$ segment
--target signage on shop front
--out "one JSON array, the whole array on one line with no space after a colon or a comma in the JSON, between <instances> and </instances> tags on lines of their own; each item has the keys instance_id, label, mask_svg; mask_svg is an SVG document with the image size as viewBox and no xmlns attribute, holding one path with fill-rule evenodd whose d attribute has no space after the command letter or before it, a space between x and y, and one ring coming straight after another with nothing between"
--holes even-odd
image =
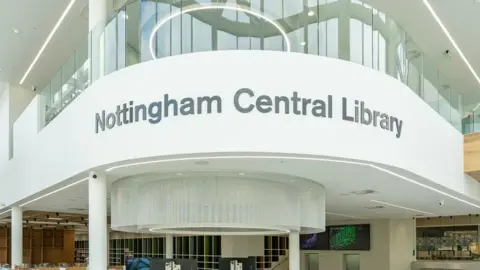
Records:
<instances>
[{"instance_id":1,"label":"signage on shop front","mask_svg":"<svg viewBox=\"0 0 480 270\"><path fill-rule=\"evenodd\" d=\"M384 112L369 108L365 102L358 100L351 100L346 97L336 97L329 95L323 99L308 97L302 97L296 90L289 96L274 96L258 94L251 88L243 88L236 91L232 97L227 100L219 95L209 96L187 97L179 99L172 98L169 94L164 94L163 99L144 104L136 104L132 101L117 105L115 110L109 112L103 110L95 115L95 132L98 133L118 127L147 120L151 124L159 124L164 118L208 114L221 114L225 106L233 106L236 111L243 114L255 113L268 114L279 114L332 119L337 115L333 113L336 103L341 107L340 120L369 126L393 133L397 139L402 136L403 120Z\"/></svg>"}]
</instances>

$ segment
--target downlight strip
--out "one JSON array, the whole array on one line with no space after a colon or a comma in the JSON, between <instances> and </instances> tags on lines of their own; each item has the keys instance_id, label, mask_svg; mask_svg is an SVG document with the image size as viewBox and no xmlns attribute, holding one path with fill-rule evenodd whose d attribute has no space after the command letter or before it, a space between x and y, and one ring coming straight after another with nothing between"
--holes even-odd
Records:
<instances>
[{"instance_id":1,"label":"downlight strip","mask_svg":"<svg viewBox=\"0 0 480 270\"><path fill-rule=\"evenodd\" d=\"M455 49L458 53L460 57L466 65L467 67L470 71L479 84L480 84L480 78L465 56L460 48L448 30L441 20L432 6L429 2L429 0L423 0L424 5L426 6L432 16L436 21Z\"/></svg>"},{"instance_id":2,"label":"downlight strip","mask_svg":"<svg viewBox=\"0 0 480 270\"><path fill-rule=\"evenodd\" d=\"M171 14L158 22L153 28L149 40L149 47L152 59L157 59L154 47L154 39L158 30L164 25L171 20L184 14L197 11L208 10L227 10L238 11L253 15L262 19L266 21L275 27L280 33L283 37L285 41L286 47L286 52L291 52L291 44L287 34L285 31L276 21L269 18L259 12L253 10L248 7L242 6L237 6L221 4L212 4L208 5L193 5Z\"/></svg>"},{"instance_id":3,"label":"downlight strip","mask_svg":"<svg viewBox=\"0 0 480 270\"><path fill-rule=\"evenodd\" d=\"M283 159L314 161L320 161L336 163L350 164L370 167L386 173L422 187L455 200L480 209L480 205L475 204L457 197L424 184L386 169L377 166L372 164L362 162L321 158L296 157L280 156L220 156L216 157L203 157L181 158L149 161L132 163L114 166L110 167L104 171L108 173L118 169L132 167L141 165L173 162L203 160L207 159L211 160L232 159L276 159L285 160ZM38 197L22 204L19 206L21 207L68 188L87 180L89 178L85 178ZM425 212L418 210L377 201L371 201L378 203L408 210L424 213L430 215L434 215L431 213ZM12 210L8 209L0 214L1 215ZM334 212L329 214L334 215Z\"/></svg>"},{"instance_id":4,"label":"downlight strip","mask_svg":"<svg viewBox=\"0 0 480 270\"><path fill-rule=\"evenodd\" d=\"M367 218L355 216L343 214L338 213L326 212L324 212L328 215L343 217L351 218L356 219L365 219Z\"/></svg>"},{"instance_id":5,"label":"downlight strip","mask_svg":"<svg viewBox=\"0 0 480 270\"><path fill-rule=\"evenodd\" d=\"M49 43L56 32L64 20L66 16L72 7L76 0L71 0L53 28L47 37L47 38L43 44L35 57L20 81L19 84L23 84L25 80L30 73Z\"/></svg>"},{"instance_id":6,"label":"downlight strip","mask_svg":"<svg viewBox=\"0 0 480 270\"><path fill-rule=\"evenodd\" d=\"M407 177L401 175L384 168L371 164L363 162L330 159L324 158L298 157L282 156L220 156L216 157L201 157L181 158L149 161L132 163L115 166L113 166L105 170L105 172L110 172L117 169L131 167L141 165L162 163L184 161L207 160L235 159L267 159L294 160L317 161L357 165L370 167L375 169L386 173L422 187L428 189L437 193L466 204L474 207L480 209L480 205L475 204L471 202L467 201L450 194L434 188L429 186Z\"/></svg>"},{"instance_id":7,"label":"downlight strip","mask_svg":"<svg viewBox=\"0 0 480 270\"><path fill-rule=\"evenodd\" d=\"M20 205L20 207L23 207L31 203L39 200L46 197L68 188L74 186L87 180L88 180L88 178L84 178L84 179L79 180L68 185L62 187L58 189L40 196L36 198L26 202Z\"/></svg>"},{"instance_id":8,"label":"downlight strip","mask_svg":"<svg viewBox=\"0 0 480 270\"><path fill-rule=\"evenodd\" d=\"M402 206L385 202L376 200L371 200L371 202L384 205L387 206L396 208L420 213L432 216L436 216L435 214L428 212L423 211L416 209Z\"/></svg>"},{"instance_id":9,"label":"downlight strip","mask_svg":"<svg viewBox=\"0 0 480 270\"><path fill-rule=\"evenodd\" d=\"M83 179L76 181L70 184L57 189L53 191L40 196L36 198L21 204L20 207L23 207L29 204L49 196L66 189L70 187L74 186L87 180L89 179L87 178L83 178ZM2 215L6 213L11 211L11 207L10 209L0 213L0 215Z\"/></svg>"}]
</instances>

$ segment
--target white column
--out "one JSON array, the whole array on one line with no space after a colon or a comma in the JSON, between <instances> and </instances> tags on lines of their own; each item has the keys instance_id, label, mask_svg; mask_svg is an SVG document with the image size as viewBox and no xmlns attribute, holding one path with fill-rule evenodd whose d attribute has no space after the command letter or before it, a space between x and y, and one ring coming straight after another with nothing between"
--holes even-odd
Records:
<instances>
[{"instance_id":1,"label":"white column","mask_svg":"<svg viewBox=\"0 0 480 270\"><path fill-rule=\"evenodd\" d=\"M91 83L104 75L104 69L105 55L104 56L105 44L104 46L105 39L104 34L107 21L108 12L110 5L111 7L112 0L89 0L89 12L88 16L89 24L89 57L90 63L89 80Z\"/></svg>"},{"instance_id":2,"label":"white column","mask_svg":"<svg viewBox=\"0 0 480 270\"><path fill-rule=\"evenodd\" d=\"M92 172L89 178L89 185L88 189L89 193L89 264L89 270L106 270L108 265L107 241L108 243L107 216L107 182L104 175Z\"/></svg>"},{"instance_id":3,"label":"white column","mask_svg":"<svg viewBox=\"0 0 480 270\"><path fill-rule=\"evenodd\" d=\"M23 213L21 207L12 207L11 212L11 241L12 245L11 250L11 263L13 269L16 266L20 266L23 262Z\"/></svg>"},{"instance_id":4,"label":"white column","mask_svg":"<svg viewBox=\"0 0 480 270\"><path fill-rule=\"evenodd\" d=\"M173 239L174 239L172 234L167 234L165 238L166 239L165 244L166 242L166 259L173 259Z\"/></svg>"},{"instance_id":5,"label":"white column","mask_svg":"<svg viewBox=\"0 0 480 270\"><path fill-rule=\"evenodd\" d=\"M289 233L289 270L300 270L300 244L299 246L300 238L300 233L295 231L293 231Z\"/></svg>"},{"instance_id":6,"label":"white column","mask_svg":"<svg viewBox=\"0 0 480 270\"><path fill-rule=\"evenodd\" d=\"M108 4L107 6L108 1L106 0L89 0L89 7L88 5L89 11L88 19L89 21L89 31L90 31L96 27L98 23L102 22L105 23L107 19L107 15L108 9L107 11Z\"/></svg>"}]
</instances>

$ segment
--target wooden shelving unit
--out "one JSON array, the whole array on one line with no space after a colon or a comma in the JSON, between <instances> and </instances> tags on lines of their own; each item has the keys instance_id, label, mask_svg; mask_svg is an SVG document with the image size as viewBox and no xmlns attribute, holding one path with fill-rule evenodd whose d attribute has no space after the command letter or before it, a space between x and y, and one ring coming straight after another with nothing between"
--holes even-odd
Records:
<instances>
[{"instance_id":1,"label":"wooden shelving unit","mask_svg":"<svg viewBox=\"0 0 480 270\"><path fill-rule=\"evenodd\" d=\"M23 233L23 263L37 264L44 263L74 263L75 260L74 255L75 236L74 231L58 229L40 229L24 228ZM11 229L5 227L0 229L0 263L10 263L11 257Z\"/></svg>"}]
</instances>

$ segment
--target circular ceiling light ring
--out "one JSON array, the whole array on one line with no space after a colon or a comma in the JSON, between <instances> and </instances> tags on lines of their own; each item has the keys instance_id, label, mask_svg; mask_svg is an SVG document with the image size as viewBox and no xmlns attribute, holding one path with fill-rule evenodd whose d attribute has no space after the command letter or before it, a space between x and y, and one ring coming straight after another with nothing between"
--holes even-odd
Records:
<instances>
[{"instance_id":1,"label":"circular ceiling light ring","mask_svg":"<svg viewBox=\"0 0 480 270\"><path fill-rule=\"evenodd\" d=\"M192 226L177 226L171 227L159 226L155 226L148 228L146 227L141 229L147 229L151 233L185 235L252 235L278 235L287 234L292 230L284 228L259 226L261 227L245 225L240 226L236 225L216 224L197 224Z\"/></svg>"},{"instance_id":2,"label":"circular ceiling light ring","mask_svg":"<svg viewBox=\"0 0 480 270\"><path fill-rule=\"evenodd\" d=\"M184 14L196 11L207 10L227 10L238 11L246 13L260 18L266 21L272 25L280 32L283 37L285 41L286 47L286 52L291 52L291 44L287 34L283 28L275 21L258 12L252 10L248 7L242 6L232 6L221 4L213 4L209 5L194 5L181 9L181 10L171 14L168 16L157 22L153 28L149 38L149 49L153 60L157 59L156 54L154 48L154 39L157 32L161 27L171 20Z\"/></svg>"}]
</instances>

